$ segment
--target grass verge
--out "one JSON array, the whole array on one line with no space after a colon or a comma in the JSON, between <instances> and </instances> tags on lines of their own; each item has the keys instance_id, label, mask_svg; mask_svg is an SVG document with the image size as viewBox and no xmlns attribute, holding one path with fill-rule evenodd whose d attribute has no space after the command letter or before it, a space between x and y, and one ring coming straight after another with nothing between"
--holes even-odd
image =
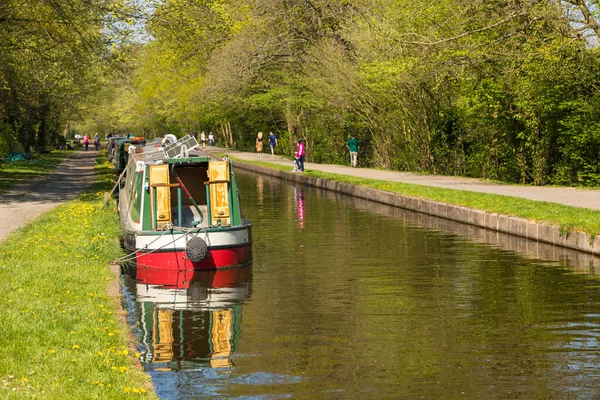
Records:
<instances>
[{"instance_id":1,"label":"grass verge","mask_svg":"<svg viewBox=\"0 0 600 400\"><path fill-rule=\"evenodd\" d=\"M41 155L39 159L8 162L3 162L0 166L0 193L4 192L18 184L30 181L52 172L56 167L69 152L65 150L58 150L47 154Z\"/></svg>"},{"instance_id":2,"label":"grass verge","mask_svg":"<svg viewBox=\"0 0 600 400\"><path fill-rule=\"evenodd\" d=\"M108 162L95 167L99 178L92 188L75 200L67 202L11 235L0 247L0 291L5 308L0 315L2 330L0 337L0 398L87 399L156 398L148 375L143 372L136 355L125 319L119 313L118 302L106 292L108 286L118 284L118 279L109 271L108 264L123 254L119 242L119 225L114 206L102 208L104 192L110 190L114 180Z\"/></svg>"},{"instance_id":3,"label":"grass verge","mask_svg":"<svg viewBox=\"0 0 600 400\"><path fill-rule=\"evenodd\" d=\"M574 207L553 203L535 201L514 197L441 188L427 186L361 178L345 175L329 173L315 170L306 170L304 174L313 177L332 180L401 194L409 196L428 199L454 205L458 205L489 212L525 218L529 220L558 226L563 234L567 235L574 230L585 232L589 235L591 241L600 234L600 211ZM290 172L290 167L285 165L250 161L229 157L237 161L274 169Z\"/></svg>"}]
</instances>

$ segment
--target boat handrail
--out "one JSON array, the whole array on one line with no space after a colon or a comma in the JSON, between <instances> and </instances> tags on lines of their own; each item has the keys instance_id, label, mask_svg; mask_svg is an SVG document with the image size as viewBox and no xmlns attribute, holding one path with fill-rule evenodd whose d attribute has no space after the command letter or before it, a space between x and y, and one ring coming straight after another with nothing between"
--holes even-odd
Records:
<instances>
[{"instance_id":1,"label":"boat handrail","mask_svg":"<svg viewBox=\"0 0 600 400\"><path fill-rule=\"evenodd\" d=\"M213 184L226 183L231 183L231 180L215 180L211 181L205 181L204 184L207 185Z\"/></svg>"},{"instance_id":2,"label":"boat handrail","mask_svg":"<svg viewBox=\"0 0 600 400\"><path fill-rule=\"evenodd\" d=\"M149 185L152 187L180 187L180 184L178 183L153 183Z\"/></svg>"}]
</instances>

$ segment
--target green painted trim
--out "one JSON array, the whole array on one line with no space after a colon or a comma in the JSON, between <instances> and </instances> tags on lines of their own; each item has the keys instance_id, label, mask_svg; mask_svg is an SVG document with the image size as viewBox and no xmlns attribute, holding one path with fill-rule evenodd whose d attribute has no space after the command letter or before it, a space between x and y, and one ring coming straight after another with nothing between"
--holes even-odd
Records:
<instances>
[{"instance_id":1,"label":"green painted trim","mask_svg":"<svg viewBox=\"0 0 600 400\"><path fill-rule=\"evenodd\" d=\"M216 232L232 231L243 230L248 229L252 224L247 224L245 225L233 226L219 227L197 228L192 230L192 232L202 232L200 233L209 232L207 233ZM143 230L135 233L139 235L150 236L159 236L164 234L164 231ZM169 230L170 233L177 234L181 234L190 233L187 231Z\"/></svg>"},{"instance_id":2,"label":"green painted trim","mask_svg":"<svg viewBox=\"0 0 600 400\"><path fill-rule=\"evenodd\" d=\"M230 182L231 180L230 189L230 201L231 223L232 226L238 226L242 224L240 204L239 203L239 199L237 185L235 178L235 174L233 172L233 167L230 160Z\"/></svg>"},{"instance_id":3,"label":"green painted trim","mask_svg":"<svg viewBox=\"0 0 600 400\"><path fill-rule=\"evenodd\" d=\"M171 159L173 158L167 159L167 163L171 164L175 164L177 163L181 164L190 163L205 162L209 162L210 158L206 156L200 156L196 157L182 158Z\"/></svg>"},{"instance_id":4,"label":"green painted trim","mask_svg":"<svg viewBox=\"0 0 600 400\"><path fill-rule=\"evenodd\" d=\"M144 173L145 179L144 184L142 189L144 192L145 201L143 203L143 210L142 210L144 217L142 223L142 230L150 230L152 225L151 224L152 220L150 215L151 213L150 200L150 187L147 191L145 188L145 184L148 183L149 188L149 170L147 165Z\"/></svg>"}]
</instances>

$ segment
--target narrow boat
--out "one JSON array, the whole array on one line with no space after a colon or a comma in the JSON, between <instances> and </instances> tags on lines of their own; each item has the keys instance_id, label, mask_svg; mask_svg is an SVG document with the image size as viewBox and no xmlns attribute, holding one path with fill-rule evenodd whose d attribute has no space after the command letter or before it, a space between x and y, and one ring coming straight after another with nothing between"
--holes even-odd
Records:
<instances>
[{"instance_id":1,"label":"narrow boat","mask_svg":"<svg viewBox=\"0 0 600 400\"><path fill-rule=\"evenodd\" d=\"M168 145L160 142L151 142L144 146L130 146L125 178L119 193L119 211L124 248L131 253L137 268L182 271L210 270L239 267L252 263L252 247L251 224L241 213L238 191L231 161L216 159L197 150L199 142L189 135Z\"/></svg>"},{"instance_id":2,"label":"narrow boat","mask_svg":"<svg viewBox=\"0 0 600 400\"><path fill-rule=\"evenodd\" d=\"M129 137L119 136L110 138L107 142L106 151L108 160L112 165L116 174L120 174L128 164L129 146L137 146L144 145L147 140L143 137Z\"/></svg>"}]
</instances>

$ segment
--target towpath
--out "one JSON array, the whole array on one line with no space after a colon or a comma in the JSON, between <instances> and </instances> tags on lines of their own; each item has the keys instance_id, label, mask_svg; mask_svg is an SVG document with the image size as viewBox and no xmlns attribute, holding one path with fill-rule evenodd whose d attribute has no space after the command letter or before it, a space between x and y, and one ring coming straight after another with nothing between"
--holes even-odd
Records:
<instances>
[{"instance_id":1,"label":"towpath","mask_svg":"<svg viewBox=\"0 0 600 400\"><path fill-rule=\"evenodd\" d=\"M61 203L74 198L81 193L94 182L95 178L94 168L96 164L95 159L99 153L95 151L75 151L69 154L57 167L55 171L38 179L19 185L8 191L0 194L0 243L13 231L22 227L44 213L49 211Z\"/></svg>"},{"instance_id":2,"label":"towpath","mask_svg":"<svg viewBox=\"0 0 600 400\"><path fill-rule=\"evenodd\" d=\"M471 178L420 174L407 172L401 172L364 168L353 168L349 166L309 163L305 163L305 170L317 170L326 172L387 181L414 184L459 190L463 190L517 197L538 201L552 202L576 207L600 210L600 190L581 189L566 187L540 187L520 185L512 185ZM286 165L292 170L292 160L277 156L273 157L269 154L264 154L259 159L256 153L242 152L229 149L213 148L212 151L227 154L242 160L256 161Z\"/></svg>"}]
</instances>

